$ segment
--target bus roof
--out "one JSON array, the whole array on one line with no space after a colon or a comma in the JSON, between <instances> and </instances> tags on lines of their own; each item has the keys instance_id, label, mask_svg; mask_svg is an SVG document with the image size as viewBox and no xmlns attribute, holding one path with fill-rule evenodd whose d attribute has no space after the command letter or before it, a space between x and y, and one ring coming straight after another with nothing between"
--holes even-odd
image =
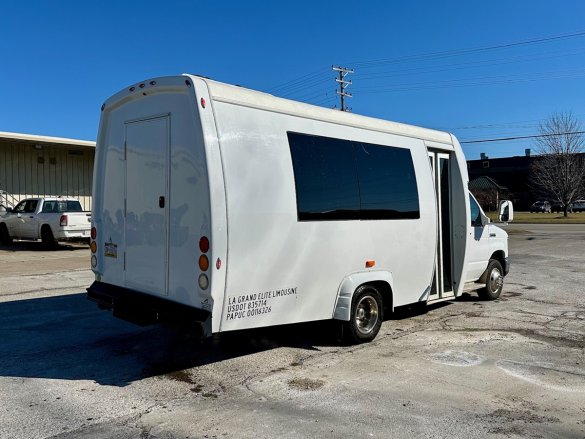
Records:
<instances>
[{"instance_id":1,"label":"bus roof","mask_svg":"<svg viewBox=\"0 0 585 439\"><path fill-rule=\"evenodd\" d=\"M410 137L451 145L453 143L451 135L447 132L429 129L355 114L321 107L287 99L280 98L270 94L198 77L207 83L213 100L259 109L344 125Z\"/></svg>"}]
</instances>

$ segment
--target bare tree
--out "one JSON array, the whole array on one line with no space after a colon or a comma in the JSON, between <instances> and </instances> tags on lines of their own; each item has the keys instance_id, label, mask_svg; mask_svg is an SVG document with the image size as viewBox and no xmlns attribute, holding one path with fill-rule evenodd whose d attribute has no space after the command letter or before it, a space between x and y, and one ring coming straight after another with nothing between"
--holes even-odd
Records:
<instances>
[{"instance_id":1,"label":"bare tree","mask_svg":"<svg viewBox=\"0 0 585 439\"><path fill-rule=\"evenodd\" d=\"M540 125L540 136L537 140L536 151L539 156L535 158L531 171L531 179L534 184L552 196L563 205L564 216L567 217L567 212L573 202L579 198L584 193L585 161L582 153L585 148L582 126L578 119L570 112L552 114L547 120Z\"/></svg>"},{"instance_id":2,"label":"bare tree","mask_svg":"<svg viewBox=\"0 0 585 439\"><path fill-rule=\"evenodd\" d=\"M473 195L485 211L496 211L499 199L499 195L496 189L477 189L472 191Z\"/></svg>"}]
</instances>

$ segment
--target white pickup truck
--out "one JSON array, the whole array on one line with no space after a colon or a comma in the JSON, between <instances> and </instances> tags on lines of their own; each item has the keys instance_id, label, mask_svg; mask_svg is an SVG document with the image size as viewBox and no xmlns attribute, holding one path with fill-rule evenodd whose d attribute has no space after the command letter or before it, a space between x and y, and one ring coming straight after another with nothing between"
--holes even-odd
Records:
<instances>
[{"instance_id":1,"label":"white pickup truck","mask_svg":"<svg viewBox=\"0 0 585 439\"><path fill-rule=\"evenodd\" d=\"M90 240L91 212L84 212L79 201L72 198L55 197L53 198L30 198L22 200L12 209L8 208L5 212L0 213L0 244L7 245L11 243L13 238L28 240L36 240L41 239L44 245L49 248L56 246L57 241L78 240Z\"/></svg>"}]
</instances>

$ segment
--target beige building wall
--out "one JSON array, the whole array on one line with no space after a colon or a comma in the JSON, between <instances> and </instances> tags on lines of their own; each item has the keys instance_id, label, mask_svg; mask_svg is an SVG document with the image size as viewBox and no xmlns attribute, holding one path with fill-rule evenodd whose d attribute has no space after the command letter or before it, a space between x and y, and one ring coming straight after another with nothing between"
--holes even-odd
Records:
<instances>
[{"instance_id":1,"label":"beige building wall","mask_svg":"<svg viewBox=\"0 0 585 439\"><path fill-rule=\"evenodd\" d=\"M85 211L91 209L92 179L95 148L76 145L21 142L14 140L1 139L0 144L0 189L5 191L17 200L29 197L58 196L60 195L79 199Z\"/></svg>"}]
</instances>

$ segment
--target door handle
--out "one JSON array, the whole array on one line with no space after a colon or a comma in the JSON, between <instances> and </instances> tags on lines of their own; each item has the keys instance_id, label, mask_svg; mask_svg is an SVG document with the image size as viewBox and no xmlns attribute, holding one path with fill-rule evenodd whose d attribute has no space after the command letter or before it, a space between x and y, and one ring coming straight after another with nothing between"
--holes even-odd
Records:
<instances>
[{"instance_id":1,"label":"door handle","mask_svg":"<svg viewBox=\"0 0 585 439\"><path fill-rule=\"evenodd\" d=\"M33 216L29 216L29 218L33 219L35 217Z\"/></svg>"},{"instance_id":2,"label":"door handle","mask_svg":"<svg viewBox=\"0 0 585 439\"><path fill-rule=\"evenodd\" d=\"M492 237L496 237L496 234L494 233L490 233L490 235L488 236Z\"/></svg>"},{"instance_id":3,"label":"door handle","mask_svg":"<svg viewBox=\"0 0 585 439\"><path fill-rule=\"evenodd\" d=\"M160 208L164 208L165 206L165 198L164 196L160 196L159 199L159 206Z\"/></svg>"}]
</instances>

